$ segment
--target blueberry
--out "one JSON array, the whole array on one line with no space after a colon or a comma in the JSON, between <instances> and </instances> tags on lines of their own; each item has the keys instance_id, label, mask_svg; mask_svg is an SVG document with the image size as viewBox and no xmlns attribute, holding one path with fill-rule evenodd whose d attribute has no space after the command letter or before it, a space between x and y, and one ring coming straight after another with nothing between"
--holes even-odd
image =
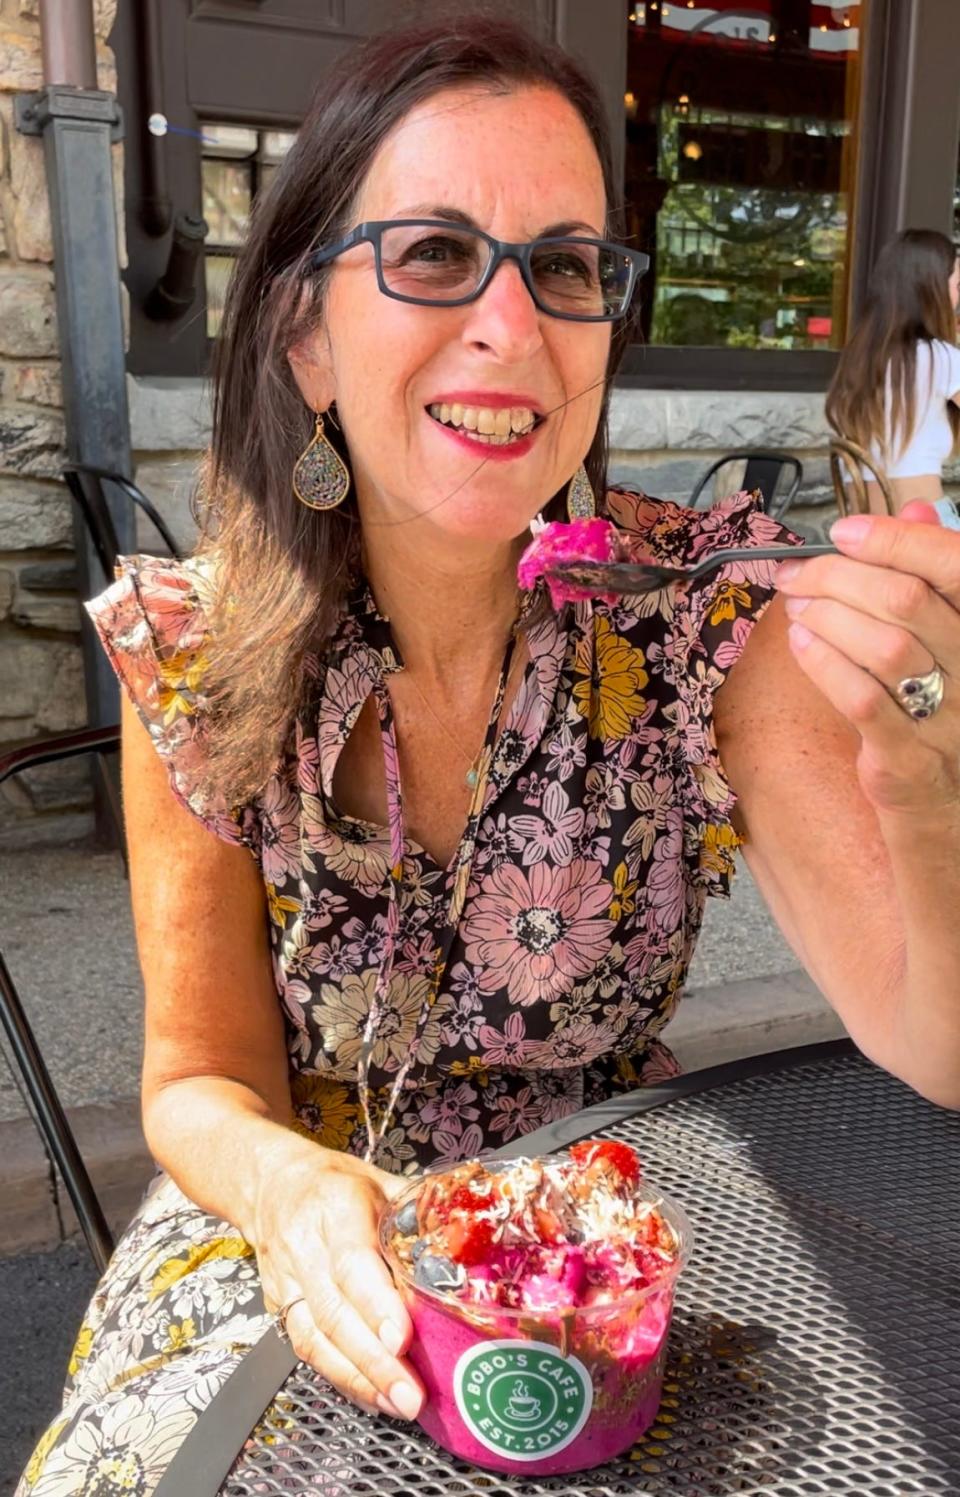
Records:
<instances>
[{"instance_id":1,"label":"blueberry","mask_svg":"<svg viewBox=\"0 0 960 1497\"><path fill-rule=\"evenodd\" d=\"M444 1290L461 1288L465 1278L464 1270L445 1257L423 1252L416 1262L414 1280L419 1286L435 1290Z\"/></svg>"},{"instance_id":2,"label":"blueberry","mask_svg":"<svg viewBox=\"0 0 960 1497\"><path fill-rule=\"evenodd\" d=\"M395 1218L395 1225L398 1232L404 1236L411 1236L416 1234L418 1230L417 1211L417 1204L415 1198L406 1203Z\"/></svg>"}]
</instances>

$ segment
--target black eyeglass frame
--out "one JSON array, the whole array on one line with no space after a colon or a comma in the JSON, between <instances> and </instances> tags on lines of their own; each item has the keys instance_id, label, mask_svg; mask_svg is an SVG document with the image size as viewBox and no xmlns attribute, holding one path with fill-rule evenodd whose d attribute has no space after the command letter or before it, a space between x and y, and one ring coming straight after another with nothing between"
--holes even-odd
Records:
<instances>
[{"instance_id":1,"label":"black eyeglass frame","mask_svg":"<svg viewBox=\"0 0 960 1497\"><path fill-rule=\"evenodd\" d=\"M620 321L629 312L637 281L651 265L647 254L613 242L584 236L546 236L523 243L500 241L479 228L444 220L403 218L383 221L367 221L359 224L338 243L319 249L310 255L306 266L307 274L314 272L356 245L367 241L373 245L378 286L383 294L401 302L432 307L459 307L477 300L489 284L500 265L506 260L513 260L518 264L524 283L537 309L546 315L564 320L595 323ZM382 265L382 232L388 228L418 227L466 232L485 242L491 249L490 258L474 289L466 296L442 300L403 294L389 287L385 281ZM536 289L531 268L531 256L536 247L575 243L611 250L629 260L629 280L622 309L616 313L596 315L559 312L543 303Z\"/></svg>"}]
</instances>

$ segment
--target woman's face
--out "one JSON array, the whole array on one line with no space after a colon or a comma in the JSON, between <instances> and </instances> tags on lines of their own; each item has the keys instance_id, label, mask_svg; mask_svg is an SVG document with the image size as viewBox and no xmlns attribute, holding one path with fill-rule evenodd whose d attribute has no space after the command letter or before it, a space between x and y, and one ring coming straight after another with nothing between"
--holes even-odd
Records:
<instances>
[{"instance_id":1,"label":"woman's face","mask_svg":"<svg viewBox=\"0 0 960 1497\"><path fill-rule=\"evenodd\" d=\"M948 282L951 304L955 312L960 302L960 259L955 261L953 271Z\"/></svg>"},{"instance_id":2,"label":"woman's face","mask_svg":"<svg viewBox=\"0 0 960 1497\"><path fill-rule=\"evenodd\" d=\"M564 321L538 312L513 261L503 262L479 300L461 307L414 306L383 295L377 287L373 246L363 243L334 260L325 296L323 327L291 356L301 389L315 409L336 401L365 523L420 518L450 535L496 543L519 537L539 509L569 480L589 448L597 424L610 345L610 325ZM445 91L412 110L378 150L355 207L353 221L459 216L502 241L523 242L551 232L604 236L606 209L602 171L592 142L578 113L555 91L531 86L500 94L474 87ZM484 444L451 423L457 405L475 413L481 433L493 418L483 412L532 411L539 419L531 435L505 445ZM446 421L438 418L442 406L451 407Z\"/></svg>"}]
</instances>

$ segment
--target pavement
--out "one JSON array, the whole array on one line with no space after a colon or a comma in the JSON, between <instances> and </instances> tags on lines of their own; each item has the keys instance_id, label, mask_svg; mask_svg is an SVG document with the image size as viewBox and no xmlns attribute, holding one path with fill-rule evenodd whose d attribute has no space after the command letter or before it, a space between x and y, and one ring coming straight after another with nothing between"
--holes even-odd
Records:
<instances>
[{"instance_id":1,"label":"pavement","mask_svg":"<svg viewBox=\"0 0 960 1497\"><path fill-rule=\"evenodd\" d=\"M0 944L111 1225L118 1232L134 1209L153 1168L140 1131L137 1093L142 1037L142 991L120 855L80 844L19 849L0 859ZM0 1073L0 1322L4 1333L0 1361L0 1495L11 1490L33 1444L58 1406L66 1359L96 1277L62 1187L45 1154L4 1041ZM683 1002L665 1037L688 1070L751 1054L837 1037L843 1029L774 926L743 864L730 901L710 900Z\"/></svg>"}]
</instances>

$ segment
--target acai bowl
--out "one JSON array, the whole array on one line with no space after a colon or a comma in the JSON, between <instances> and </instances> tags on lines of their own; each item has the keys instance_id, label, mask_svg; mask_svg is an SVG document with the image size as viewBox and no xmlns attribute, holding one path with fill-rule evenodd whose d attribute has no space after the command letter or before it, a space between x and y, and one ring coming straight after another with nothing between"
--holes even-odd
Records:
<instances>
[{"instance_id":1,"label":"acai bowl","mask_svg":"<svg viewBox=\"0 0 960 1497\"><path fill-rule=\"evenodd\" d=\"M690 1252L690 1227L681 1209L643 1181L635 1152L626 1144L603 1139L575 1145L563 1154L516 1160L479 1159L419 1177L393 1201L381 1220L381 1246L415 1329L408 1356L427 1390L418 1423L440 1447L466 1461L489 1470L545 1476L593 1468L628 1450L655 1420L662 1389L664 1359L677 1278Z\"/></svg>"}]
</instances>

